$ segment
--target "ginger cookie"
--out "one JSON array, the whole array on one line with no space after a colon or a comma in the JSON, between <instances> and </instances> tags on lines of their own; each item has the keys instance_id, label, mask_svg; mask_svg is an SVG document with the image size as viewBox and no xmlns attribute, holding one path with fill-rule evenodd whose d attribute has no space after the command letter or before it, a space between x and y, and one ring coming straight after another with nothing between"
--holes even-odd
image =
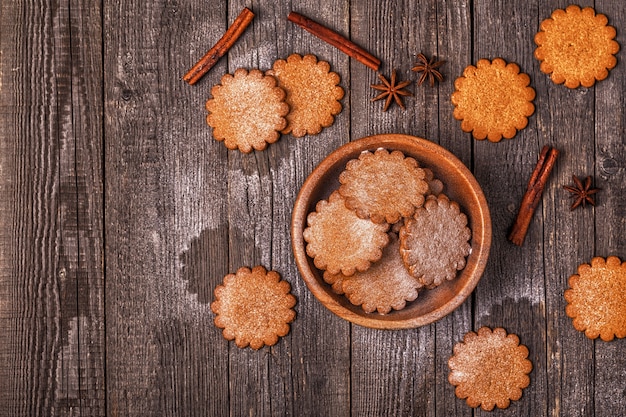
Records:
<instances>
[{"instance_id":1,"label":"ginger cookie","mask_svg":"<svg viewBox=\"0 0 626 417\"><path fill-rule=\"evenodd\" d=\"M500 408L507 408L512 400L519 400L522 395L522 390L528 386L530 382L529 374L532 369L532 364L528 358L529 352L526 346L520 344L519 338L513 334L508 335L504 329L498 327L492 331L489 327L481 327L477 333L470 332L465 335L463 341L455 345L453 349L454 355L449 359L448 364L450 371L448 378L449 382L456 387L455 392L458 398L465 399L469 406L475 408L479 406L484 410L491 411L496 406Z\"/></svg>"},{"instance_id":2,"label":"ginger cookie","mask_svg":"<svg viewBox=\"0 0 626 417\"><path fill-rule=\"evenodd\" d=\"M369 218L376 223L395 223L403 217L411 216L417 207L421 207L424 201L424 195L428 190L428 184L424 181L425 175L415 159L406 156L400 151L389 152L381 148L372 153L368 151L362 152L358 159L353 159L347 162L345 170L339 176L340 187L339 192L345 199L347 207L355 211L360 218Z\"/></svg>"},{"instance_id":3,"label":"ginger cookie","mask_svg":"<svg viewBox=\"0 0 626 417\"><path fill-rule=\"evenodd\" d=\"M254 150L262 150L266 148L267 144L276 142L280 136L280 132L287 124L285 117L289 111L289 107L285 102L286 95L284 90L278 86L275 78L265 75L259 70L254 69L249 72L245 69L237 69L233 75L227 74L222 77L221 84L214 86L211 90L212 98L205 103L208 111L207 122L213 129L213 135L216 140L223 141L228 149L238 149L246 154Z\"/></svg>"},{"instance_id":4,"label":"ginger cookie","mask_svg":"<svg viewBox=\"0 0 626 417\"><path fill-rule=\"evenodd\" d=\"M455 107L453 115L457 120L461 120L461 127L464 132L472 132L474 138L481 140L487 139L492 142L499 142L503 137L509 139L514 137L518 131L526 127L528 123L528 117L534 113L535 108L533 102L535 95L535 90L529 86L530 80L528 75L520 72L519 66L514 63L506 63L502 58L497 58L492 61L485 59L479 60L475 67L471 65L465 68L463 75L455 80L455 91L450 98Z\"/></svg>"},{"instance_id":5,"label":"ginger cookie","mask_svg":"<svg viewBox=\"0 0 626 417\"><path fill-rule=\"evenodd\" d=\"M289 323L293 321L295 317L294 307L297 301L290 292L291 287L288 282L281 280L279 274L274 271L268 271L262 266L256 266L251 270L245 267L240 268L236 273L225 276L222 285L218 285L214 290L215 300L211 305L211 309L216 315L214 322L217 327L223 329L223 336L228 340L235 340L236 345L241 348L249 346L253 349L258 349L265 345L270 346L276 344L279 337L285 336L290 330Z\"/></svg>"},{"instance_id":6,"label":"ginger cookie","mask_svg":"<svg viewBox=\"0 0 626 417\"><path fill-rule=\"evenodd\" d=\"M433 171L428 168L421 168L424 170L425 176L424 180L428 183L428 189L426 193L428 195L432 194L433 195L438 195L442 193L444 188L443 182L435 177Z\"/></svg>"},{"instance_id":7,"label":"ginger cookie","mask_svg":"<svg viewBox=\"0 0 626 417\"><path fill-rule=\"evenodd\" d=\"M564 9L556 9L550 17L541 22L539 31L535 36L534 40L537 45L534 55L541 62L540 69L543 73L548 74L554 83L563 84L569 88L576 88L580 86L589 87L593 86L595 82L607 78L609 72L617 63L615 55L619 50L619 44L615 41L616 31L614 27L607 24L608 20L604 14L596 14L594 9L590 7L581 8L576 5L571 5Z\"/></svg>"},{"instance_id":8,"label":"ginger cookie","mask_svg":"<svg viewBox=\"0 0 626 417\"><path fill-rule=\"evenodd\" d=\"M471 231L467 225L467 218L465 214L461 213L459 205L455 202L449 200L443 193L437 197L432 195L428 197L423 207L417 209L413 217L405 219L405 224L400 230L400 251L405 266L411 275L420 280L423 285L430 287L438 286L446 280L451 280L456 277L457 271L463 269L466 263L466 257L470 251L469 240L471 236Z\"/></svg>"},{"instance_id":9,"label":"ginger cookie","mask_svg":"<svg viewBox=\"0 0 626 417\"><path fill-rule=\"evenodd\" d=\"M583 332L590 339L600 338L605 341L612 341L614 337L621 338L626 337L626 262L622 262L616 256L611 256L606 259L599 257L592 258L591 265L585 263L578 266L578 274L572 275L569 279L569 288L565 292L564 296L567 302L566 315L573 319L573 324L576 330Z\"/></svg>"},{"instance_id":10,"label":"ginger cookie","mask_svg":"<svg viewBox=\"0 0 626 417\"><path fill-rule=\"evenodd\" d=\"M392 310L401 310L406 306L406 302L415 300L418 296L418 291L422 286L419 281L410 275L404 266L399 250L399 243L396 237L391 237L389 245L384 249L382 259L371 265L369 269L363 272L357 272L349 277L341 277L343 291L352 304L361 306L365 312L370 313L377 311L381 314L386 314Z\"/></svg>"},{"instance_id":11,"label":"ginger cookie","mask_svg":"<svg viewBox=\"0 0 626 417\"><path fill-rule=\"evenodd\" d=\"M323 127L327 127L333 124L335 116L343 109L339 101L344 95L344 89L339 86L340 78L338 74L330 71L330 64L325 61L318 61L314 55L307 55L303 57L294 53L285 60L277 60L267 73L276 77L280 86L287 91L286 101L291 109L287 117L288 124L281 132L285 134L290 133L294 136L301 137L307 134L319 134Z\"/></svg>"},{"instance_id":12,"label":"ginger cookie","mask_svg":"<svg viewBox=\"0 0 626 417\"><path fill-rule=\"evenodd\" d=\"M424 196L433 195L437 196L442 193L444 189L444 185L442 181L435 177L433 172L430 168L422 167L425 175L424 180L427 184L428 188ZM391 224L391 231L397 235L400 231L404 224L404 218L400 218L396 223Z\"/></svg>"},{"instance_id":13,"label":"ginger cookie","mask_svg":"<svg viewBox=\"0 0 626 417\"><path fill-rule=\"evenodd\" d=\"M380 259L382 255L382 249L388 244L389 238L387 232L389 225L385 223L377 224L368 219L360 219L355 212L347 208L343 198L335 190L327 200L322 200L317 203L315 212L310 212L307 218L308 226L303 233L304 239L307 243L306 252L314 261L315 266L319 269L326 270L331 274L342 273L348 277L357 271L364 271L374 262Z\"/></svg>"},{"instance_id":14,"label":"ginger cookie","mask_svg":"<svg viewBox=\"0 0 626 417\"><path fill-rule=\"evenodd\" d=\"M328 273L330 271L324 271L323 278L325 282L331 285L333 291L337 294L344 294L343 287L343 280L347 277L340 272L335 274Z\"/></svg>"}]
</instances>

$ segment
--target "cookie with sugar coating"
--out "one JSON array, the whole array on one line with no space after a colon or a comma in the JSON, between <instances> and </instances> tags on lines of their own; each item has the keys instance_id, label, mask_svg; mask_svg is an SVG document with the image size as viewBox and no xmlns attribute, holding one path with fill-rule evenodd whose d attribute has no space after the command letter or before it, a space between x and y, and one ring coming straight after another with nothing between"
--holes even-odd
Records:
<instances>
[{"instance_id":1,"label":"cookie with sugar coating","mask_svg":"<svg viewBox=\"0 0 626 417\"><path fill-rule=\"evenodd\" d=\"M386 149L380 148L374 152L366 151L361 153L358 158L348 161L345 169L339 176L340 187L339 192L346 201L346 206L356 212L359 217L371 219L375 223L396 223L403 217L409 217L414 213L417 207L421 207L429 188L428 184L425 180L425 173L414 158L406 157L402 152L395 150L390 152Z\"/></svg>"},{"instance_id":2,"label":"cookie with sugar coating","mask_svg":"<svg viewBox=\"0 0 626 417\"><path fill-rule=\"evenodd\" d=\"M285 101L286 94L282 88L278 87L276 79L257 70L237 69L234 74L227 74L222 77L221 83L211 89L212 98L207 101L205 106L208 112L207 122L213 129L213 135L216 140L223 141L227 149L237 149L247 154L253 150L264 150L268 144L276 142L280 136L280 132L287 124L285 117L289 111L289 107Z\"/></svg>"},{"instance_id":3,"label":"cookie with sugar coating","mask_svg":"<svg viewBox=\"0 0 626 417\"><path fill-rule=\"evenodd\" d=\"M235 274L229 274L224 277L222 284L217 286L214 291L215 299L211 304L211 309L216 315L214 322L217 327L223 329L223 336L228 340L235 340L236 345L241 348L249 346L253 349L259 349L265 345L270 346L276 344L279 338L286 335L290 329L289 323L294 320L296 299L291 293L291 288L289 283L281 279L279 274L274 271L268 271L262 266L257 266L252 269L245 267L239 268Z\"/></svg>"},{"instance_id":4,"label":"cookie with sugar coating","mask_svg":"<svg viewBox=\"0 0 626 417\"><path fill-rule=\"evenodd\" d=\"M423 286L419 281L410 275L404 266L399 250L399 243L396 237L391 234L389 245L384 249L382 259L371 265L369 269L363 272L356 272L353 276L341 278L342 289L346 296L352 304L361 306L365 312L371 313L376 311L380 314L386 314L394 310L402 310L408 302L415 300L418 296L418 292Z\"/></svg>"},{"instance_id":5,"label":"cookie with sugar coating","mask_svg":"<svg viewBox=\"0 0 626 417\"><path fill-rule=\"evenodd\" d=\"M304 239L307 243L306 252L314 261L315 266L319 269L328 271L332 275L340 272L348 277L358 271L364 271L369 268L371 263L379 260L382 255L382 249L390 242L387 233L389 225L385 223L377 224L368 219L360 219L355 212L347 208L344 200L338 192L334 191L327 200L321 200L317 203L315 211L310 213L307 218L308 226L303 233Z\"/></svg>"},{"instance_id":6,"label":"cookie with sugar coating","mask_svg":"<svg viewBox=\"0 0 626 417\"><path fill-rule=\"evenodd\" d=\"M307 134L317 134L321 132L322 128L331 126L334 121L334 117L341 112L342 106L339 100L343 98L344 94L343 88L339 86L340 78L337 73L330 71L330 64L325 61L318 61L314 55L306 55L292 54L285 60L277 60L267 73L276 77L280 85L287 92L286 101L290 107L290 111L287 117L287 125L282 131L283 135L290 133L296 137L301 137Z\"/></svg>"},{"instance_id":7,"label":"cookie with sugar coating","mask_svg":"<svg viewBox=\"0 0 626 417\"><path fill-rule=\"evenodd\" d=\"M460 211L460 207L456 202L450 201L446 195L440 194L439 196L429 195L423 207L417 209L413 217L406 219L400 230L400 251L405 266L411 275L421 281L424 286L433 287L456 277L458 271L464 268L471 248L469 241L472 232L467 225L467 216Z\"/></svg>"},{"instance_id":8,"label":"cookie with sugar coating","mask_svg":"<svg viewBox=\"0 0 626 417\"><path fill-rule=\"evenodd\" d=\"M468 405L473 408L480 407L486 411L491 411L496 406L500 408L507 408L512 400L520 400L523 391L530 383L530 379L528 375L532 369L532 363L528 358L529 352L527 347L521 344L517 335L509 334L502 328L491 329L487 327L481 327L476 333L468 332L464 337L463 342L457 343L453 349L454 354L448 361L450 372L448 378L449 382L456 387L455 393L458 398L465 399Z\"/></svg>"}]
</instances>

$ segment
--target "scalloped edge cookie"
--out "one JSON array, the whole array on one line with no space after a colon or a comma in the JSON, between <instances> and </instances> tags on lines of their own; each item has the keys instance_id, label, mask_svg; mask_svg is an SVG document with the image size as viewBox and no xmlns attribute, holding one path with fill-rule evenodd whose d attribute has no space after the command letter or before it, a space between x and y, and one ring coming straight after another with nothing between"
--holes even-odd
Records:
<instances>
[{"instance_id":1,"label":"scalloped edge cookie","mask_svg":"<svg viewBox=\"0 0 626 417\"><path fill-rule=\"evenodd\" d=\"M465 68L463 75L455 80L455 91L451 96L451 100L455 107L453 114L456 119L461 121L461 129L465 132L471 132L474 138L481 140L487 139L492 142L499 142L503 137L509 139L513 138L519 130L524 129L528 123L528 117L534 113L535 109L533 102L535 95L535 91L530 85L530 77L526 74L520 72L520 67L514 63L508 63L499 57L492 60L480 59L475 66L470 65Z\"/></svg>"},{"instance_id":2,"label":"scalloped edge cookie","mask_svg":"<svg viewBox=\"0 0 626 417\"><path fill-rule=\"evenodd\" d=\"M590 339L595 339L599 337L604 341L612 341L615 337L620 338L626 337L626 262L622 263L618 257L612 256L607 258L597 257L592 258L591 264L583 263L577 269L578 273L570 276L569 281L569 288L564 292L564 297L567 302L565 311L567 316L573 319L573 325L576 330L583 332Z\"/></svg>"},{"instance_id":3,"label":"scalloped edge cookie","mask_svg":"<svg viewBox=\"0 0 626 417\"><path fill-rule=\"evenodd\" d=\"M537 47L534 52L534 56L540 61L540 71L549 75L554 84L563 84L571 90L580 86L589 87L608 77L609 70L615 67L617 61L615 56L621 47L615 40L616 32L615 27L608 25L608 18L602 14L597 14L593 8L589 7L581 8L576 5L570 5L565 10L561 9L554 10L550 17L542 21L540 25L540 31L535 35L534 40Z\"/></svg>"},{"instance_id":4,"label":"scalloped edge cookie","mask_svg":"<svg viewBox=\"0 0 626 417\"><path fill-rule=\"evenodd\" d=\"M325 61L318 61L316 56L310 54L303 56L296 54L292 54L285 60L277 60L267 73L276 77L280 85L287 92L286 101L290 108L290 113L286 116L288 124L282 131L283 135L290 133L296 137L301 137L307 134L315 135L321 132L322 128L331 126L334 122L334 117L342 111L342 104L338 101L344 97L344 89L339 86L340 78L338 74L330 71L330 64Z\"/></svg>"},{"instance_id":5,"label":"scalloped edge cookie","mask_svg":"<svg viewBox=\"0 0 626 417\"><path fill-rule=\"evenodd\" d=\"M421 207L429 189L428 184L425 180L425 173L414 158L405 156L402 152L395 150L391 152L379 147L375 152L367 151L362 152L357 159L353 159L347 162L345 169L339 176L340 187L338 192L345 198L347 208L355 211L360 218L369 218L376 223L386 222L392 224L397 222L403 217L409 217L415 212L416 208Z\"/></svg>"},{"instance_id":6,"label":"scalloped edge cookie","mask_svg":"<svg viewBox=\"0 0 626 417\"><path fill-rule=\"evenodd\" d=\"M456 344L453 349L454 354L448 361L450 372L447 380L456 387L455 393L458 398L465 399L468 406L475 408L479 406L486 411L491 411L496 406L501 409L509 407L511 400L520 400L523 391L530 383L529 375L532 370L532 363L528 358L529 352L527 347L521 344L518 336L514 334L507 334L506 330L502 328L491 329L487 327L481 327L477 333L469 332L464 336L463 341Z\"/></svg>"},{"instance_id":7,"label":"scalloped edge cookie","mask_svg":"<svg viewBox=\"0 0 626 417\"><path fill-rule=\"evenodd\" d=\"M466 258L472 249L469 243L471 236L471 231L467 224L467 216L461 212L458 203L451 201L444 193L437 196L428 196L424 206L416 210L413 217L406 219L400 230L400 251L405 266L410 274L421 281L423 285L431 287L439 285L447 280L455 279L458 271L463 269L466 264Z\"/></svg>"},{"instance_id":8,"label":"scalloped edge cookie","mask_svg":"<svg viewBox=\"0 0 626 417\"><path fill-rule=\"evenodd\" d=\"M400 255L398 239L392 234L390 238L390 242L384 250L381 259L371 265L369 269L363 272L357 272L353 275L348 277L339 274L327 277L324 273L325 281L333 284L333 290L336 286L341 285L341 290L352 304L361 306L365 312L372 313L376 311L380 314L386 314L392 310L400 310L404 308L407 302L415 300L418 296L418 292L423 286L420 282L410 275L404 266Z\"/></svg>"},{"instance_id":9,"label":"scalloped edge cookie","mask_svg":"<svg viewBox=\"0 0 626 417\"><path fill-rule=\"evenodd\" d=\"M308 214L307 219L308 226L303 233L304 240L307 242L306 251L309 257L313 258L315 266L319 269L326 270L331 274L336 274L340 272L348 277L357 271L364 271L369 268L371 263L379 260L382 255L382 249L390 242L387 233L389 225L385 223L377 224L368 219L360 219L355 212L347 208L344 200L338 192L334 191L327 200L321 200L317 203L315 211Z\"/></svg>"},{"instance_id":10,"label":"scalloped edge cookie","mask_svg":"<svg viewBox=\"0 0 626 417\"><path fill-rule=\"evenodd\" d=\"M226 147L231 150L238 149L242 152L249 153L253 150L264 150L268 144L276 142L280 136L280 132L287 124L285 117L289 112L289 107L285 101L286 95L285 91L277 85L277 81L274 77L267 75L256 69L248 70L241 68L236 70L234 74L225 74L221 80L221 84L213 86L211 90L212 98L207 101L205 106L209 114L206 119L209 126L213 128L213 137L218 141L223 141Z\"/></svg>"},{"instance_id":11,"label":"scalloped edge cookie","mask_svg":"<svg viewBox=\"0 0 626 417\"><path fill-rule=\"evenodd\" d=\"M444 189L444 185L442 181L435 177L433 172L431 169L424 167L421 168L424 170L425 176L424 180L428 183L428 189L425 195L438 195L442 193Z\"/></svg>"},{"instance_id":12,"label":"scalloped edge cookie","mask_svg":"<svg viewBox=\"0 0 626 417\"><path fill-rule=\"evenodd\" d=\"M279 338L285 336L290 330L290 324L295 318L295 312L293 308L296 303L295 297L290 293L291 287L289 283L281 279L279 274L274 271L268 271L262 266L256 266L252 270L246 267L239 268L235 274L229 274L224 277L222 284L217 286L214 291L215 299L211 304L211 309L216 315L214 322L217 327L223 329L222 334L226 340L235 340L236 345L240 348L250 347L256 350L265 345L270 346L276 344Z\"/></svg>"}]
</instances>

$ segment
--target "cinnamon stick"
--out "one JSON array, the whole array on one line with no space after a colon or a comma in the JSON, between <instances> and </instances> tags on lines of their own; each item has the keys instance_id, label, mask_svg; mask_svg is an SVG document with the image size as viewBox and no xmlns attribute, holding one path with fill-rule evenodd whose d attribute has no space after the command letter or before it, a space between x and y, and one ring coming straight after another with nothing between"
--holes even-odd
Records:
<instances>
[{"instance_id":1,"label":"cinnamon stick","mask_svg":"<svg viewBox=\"0 0 626 417\"><path fill-rule=\"evenodd\" d=\"M195 84L201 77L205 75L234 44L242 34L251 22L255 15L249 8L245 7L233 23L228 29L222 37L200 60L184 75L183 80L187 82L191 85Z\"/></svg>"},{"instance_id":2,"label":"cinnamon stick","mask_svg":"<svg viewBox=\"0 0 626 417\"><path fill-rule=\"evenodd\" d=\"M363 49L336 32L304 16L292 11L288 16L288 20L298 25L315 36L335 47L356 60L374 70L377 71L381 63L380 59L377 58Z\"/></svg>"},{"instance_id":3,"label":"cinnamon stick","mask_svg":"<svg viewBox=\"0 0 626 417\"><path fill-rule=\"evenodd\" d=\"M523 243L535 210L539 203L545 186L549 176L554 166L559 153L557 149L545 145L542 150L537 164L530 178L515 221L511 229L508 239L517 246L521 246Z\"/></svg>"}]
</instances>

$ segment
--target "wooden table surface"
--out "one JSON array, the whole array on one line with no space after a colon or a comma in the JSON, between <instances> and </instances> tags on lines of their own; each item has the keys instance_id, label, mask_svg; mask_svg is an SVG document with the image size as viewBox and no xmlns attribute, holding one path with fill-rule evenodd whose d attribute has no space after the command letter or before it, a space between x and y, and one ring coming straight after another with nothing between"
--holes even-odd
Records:
<instances>
[{"instance_id":1,"label":"wooden table surface","mask_svg":"<svg viewBox=\"0 0 626 417\"><path fill-rule=\"evenodd\" d=\"M164 0L148 1L17 0L1 2L0 15L0 416L283 416L456 416L489 415L458 400L448 380L447 360L465 333L483 326L504 327L528 346L534 369L522 399L490 415L551 416L626 416L626 340L588 340L565 315L564 289L578 265L596 256L626 256L625 46L626 8L621 0L582 1L607 15L622 47L609 77L591 88L567 89L539 71L533 39L541 21L567 1L425 0L300 0L286 1ZM433 324L412 330L380 331L353 325L332 314L308 291L297 270L290 246L290 216L295 197L305 178L324 157L346 142L378 133L403 133L426 138L450 150L471 169L486 194L493 222L493 242L487 268L473 295L450 315ZM239 154L213 139L203 105L222 76L240 67L269 69L274 61L294 53L312 53L331 64L346 91L341 114L320 135L295 138L288 134L262 152ZM277 271L292 285L298 312L290 333L271 348L240 349L223 338L210 309L214 287L238 267L261 264ZM474 140L452 116L453 80L478 59L497 57L518 63L536 90L536 112L516 138L496 143ZM418 79L410 70L419 51L445 60L443 82L435 87L411 85L406 111L394 106L382 113L382 102L371 103L378 74L287 21L291 9L307 15L345 35L383 60L380 73L388 76L395 67L401 79ZM522 248L508 243L506 236L541 148L548 143L562 151ZM258 15L231 51L194 87L182 82L182 75L216 42L245 5ZM571 175L592 176L600 189L596 206L569 211L571 200L562 186L571 183Z\"/></svg>"}]
</instances>

